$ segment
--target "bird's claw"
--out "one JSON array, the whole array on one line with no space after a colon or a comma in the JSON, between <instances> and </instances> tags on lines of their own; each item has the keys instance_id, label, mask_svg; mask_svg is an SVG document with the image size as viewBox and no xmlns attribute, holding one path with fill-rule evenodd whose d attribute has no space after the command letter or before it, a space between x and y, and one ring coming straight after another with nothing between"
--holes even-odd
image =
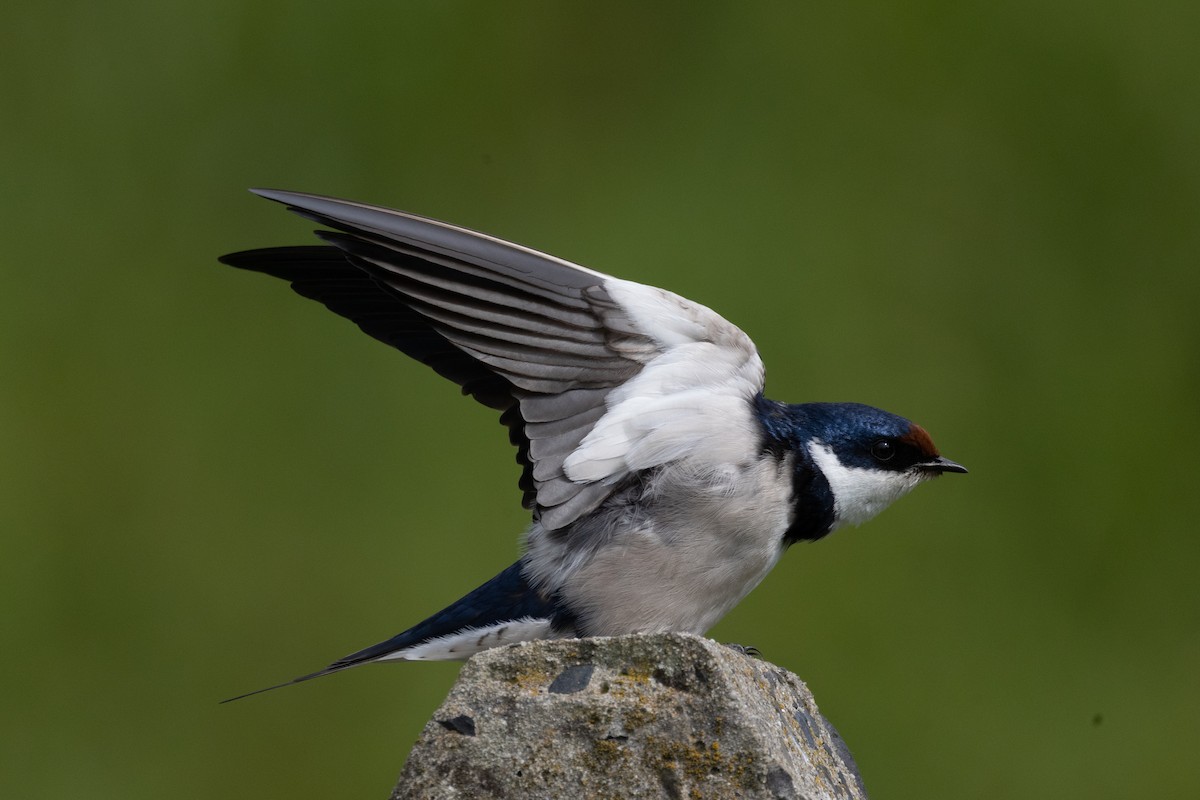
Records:
<instances>
[{"instance_id":1,"label":"bird's claw","mask_svg":"<svg viewBox=\"0 0 1200 800\"><path fill-rule=\"evenodd\" d=\"M743 655L756 659L762 659L762 652L756 647L752 646L746 646L735 643L723 643L728 647Z\"/></svg>"}]
</instances>

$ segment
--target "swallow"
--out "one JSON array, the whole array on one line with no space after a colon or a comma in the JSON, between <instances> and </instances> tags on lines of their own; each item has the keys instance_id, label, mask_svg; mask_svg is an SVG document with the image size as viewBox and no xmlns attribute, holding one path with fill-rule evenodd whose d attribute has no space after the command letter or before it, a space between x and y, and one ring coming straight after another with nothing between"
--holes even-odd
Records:
<instances>
[{"instance_id":1,"label":"swallow","mask_svg":"<svg viewBox=\"0 0 1200 800\"><path fill-rule=\"evenodd\" d=\"M519 485L531 517L519 559L483 585L411 628L306 675L234 699L375 662L463 659L488 648L527 640L675 631L703 635L765 577L792 543L818 540L841 527L862 524L918 485L946 473L966 473L965 467L942 456L924 428L897 415L863 404L843 402L782 403L764 397L765 368L750 337L715 312L672 292L608 275L486 234L409 213L316 195L273 190L252 190L321 225L319 245L255 249L223 256L226 265L273 276L461 387L462 393L498 412L522 467Z\"/></svg>"}]
</instances>

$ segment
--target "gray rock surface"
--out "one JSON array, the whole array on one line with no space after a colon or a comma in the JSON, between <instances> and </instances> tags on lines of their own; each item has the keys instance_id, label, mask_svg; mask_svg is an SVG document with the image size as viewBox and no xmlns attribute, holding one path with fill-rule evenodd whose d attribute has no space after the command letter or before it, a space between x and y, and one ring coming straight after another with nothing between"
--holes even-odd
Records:
<instances>
[{"instance_id":1,"label":"gray rock surface","mask_svg":"<svg viewBox=\"0 0 1200 800\"><path fill-rule=\"evenodd\" d=\"M707 639L688 635L654 635L533 642L483 652L466 663L453 690L421 734L400 777L392 799L441 798L791 798L799 799L867 798L852 757L834 728L823 718L805 684L792 673Z\"/></svg>"}]
</instances>

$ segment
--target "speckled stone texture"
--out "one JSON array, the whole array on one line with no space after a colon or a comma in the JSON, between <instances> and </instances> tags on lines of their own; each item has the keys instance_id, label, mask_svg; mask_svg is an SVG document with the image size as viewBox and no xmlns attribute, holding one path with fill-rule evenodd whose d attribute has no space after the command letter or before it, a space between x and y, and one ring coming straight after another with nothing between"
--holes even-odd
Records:
<instances>
[{"instance_id":1,"label":"speckled stone texture","mask_svg":"<svg viewBox=\"0 0 1200 800\"><path fill-rule=\"evenodd\" d=\"M789 798L797 800L865 799L866 795L854 761L835 729L823 718L805 684L792 673L723 645L691 635L658 634L527 643L486 651L468 661L449 696L425 728L400 777L392 800L425 798Z\"/></svg>"}]
</instances>

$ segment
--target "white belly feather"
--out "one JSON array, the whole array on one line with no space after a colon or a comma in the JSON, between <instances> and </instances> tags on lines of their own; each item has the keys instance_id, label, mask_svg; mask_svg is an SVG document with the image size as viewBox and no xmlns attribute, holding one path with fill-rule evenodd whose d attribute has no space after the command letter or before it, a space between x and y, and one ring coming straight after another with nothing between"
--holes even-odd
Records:
<instances>
[{"instance_id":1,"label":"white belly feather","mask_svg":"<svg viewBox=\"0 0 1200 800\"><path fill-rule=\"evenodd\" d=\"M566 544L534 526L528 540L531 569L541 585L561 592L562 599L580 616L584 635L615 635L638 632L677 631L704 634L766 576L782 554L783 536L791 521L791 459L768 458L714 472L710 469L698 472L683 464L672 464L658 473L643 500L648 513L634 526L615 532L609 542L576 558L562 558Z\"/></svg>"}]
</instances>

